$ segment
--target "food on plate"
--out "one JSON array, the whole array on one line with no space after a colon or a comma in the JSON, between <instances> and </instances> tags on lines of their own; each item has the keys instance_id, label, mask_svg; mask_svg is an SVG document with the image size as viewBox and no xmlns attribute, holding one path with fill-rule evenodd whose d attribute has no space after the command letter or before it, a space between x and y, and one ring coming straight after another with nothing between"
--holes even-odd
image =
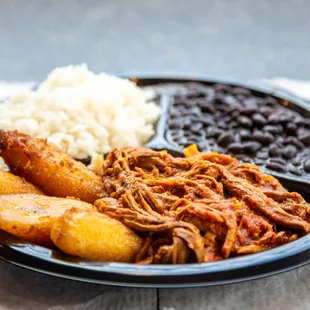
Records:
<instances>
[{"instance_id":1,"label":"food on plate","mask_svg":"<svg viewBox=\"0 0 310 310\"><path fill-rule=\"evenodd\" d=\"M206 85L198 83L183 84L183 92L173 97L168 119L168 136L170 141L182 147L196 143L201 151L213 151L221 153L231 154L243 162L250 162L260 166L264 166L270 170L282 173L289 173L296 176L310 176L310 113L299 113L286 106L288 102L268 95L263 96L244 88L220 84Z\"/></svg>"},{"instance_id":2,"label":"food on plate","mask_svg":"<svg viewBox=\"0 0 310 310\"><path fill-rule=\"evenodd\" d=\"M288 192L275 178L264 173L257 167L251 164L241 164L234 158L216 153L200 153L194 145L185 150L186 158L177 158L170 155L165 151L156 151L146 148L115 148L105 159L103 173L104 197L96 201L95 205L99 211L121 221L125 225L144 236L144 243L136 258L137 263L175 263L208 262L244 254L260 252L294 240L310 231L309 206L299 194Z\"/></svg>"},{"instance_id":3,"label":"food on plate","mask_svg":"<svg viewBox=\"0 0 310 310\"><path fill-rule=\"evenodd\" d=\"M51 230L51 238L56 246L66 253L71 255L93 260L121 262L133 262L142 244L142 239L131 230L120 222L96 211L92 212L82 211L78 209L69 209L64 215L57 219Z\"/></svg>"},{"instance_id":4,"label":"food on plate","mask_svg":"<svg viewBox=\"0 0 310 310\"><path fill-rule=\"evenodd\" d=\"M46 138L74 158L79 159L85 159L90 156L95 158L97 154L106 153L114 147L127 145L138 146L148 141L154 135L154 125L160 114L160 108L153 102L148 102L148 94L141 89L133 82L127 79L104 74L96 74L88 70L86 65L56 68L52 71L44 82L40 84L36 90L32 90L14 95L0 105L0 128L7 130L17 130L37 138Z\"/></svg>"},{"instance_id":5,"label":"food on plate","mask_svg":"<svg viewBox=\"0 0 310 310\"><path fill-rule=\"evenodd\" d=\"M51 197L40 195L26 194L16 195L0 195L0 229L26 240L45 246L53 246L50 236L51 229L55 220L64 214L68 209L75 208L78 210L89 211L95 210L94 206L78 200Z\"/></svg>"},{"instance_id":6,"label":"food on plate","mask_svg":"<svg viewBox=\"0 0 310 310\"><path fill-rule=\"evenodd\" d=\"M9 172L0 169L0 195L9 194L43 194L41 190L32 184L28 182L23 178L16 176Z\"/></svg>"},{"instance_id":7,"label":"food on plate","mask_svg":"<svg viewBox=\"0 0 310 310\"><path fill-rule=\"evenodd\" d=\"M71 196L94 203L95 206L75 199L49 197L41 195L0 195L0 228L8 232L41 245L56 246L68 254L94 260L128 262L143 264L176 264L209 262L263 251L292 241L310 232L310 209L304 199L297 193L287 191L277 179L261 171L257 166L247 163L240 163L236 158L213 152L205 153L199 152L196 145L191 145L184 150L185 157L174 157L166 151L156 151L146 147L128 147L114 148L107 156L96 163L97 169L101 171L100 176L91 171L83 164L74 160L64 152L42 139L35 139L17 132L0 131L0 144L1 154L13 173L24 177L47 194L64 197Z\"/></svg>"},{"instance_id":8,"label":"food on plate","mask_svg":"<svg viewBox=\"0 0 310 310\"><path fill-rule=\"evenodd\" d=\"M44 139L36 139L20 133L16 131L6 131L0 130L0 147L1 155L12 172L17 175L23 177L28 181L42 189L47 194L52 196L63 197L71 196L87 202L93 202L102 196L102 181L101 177L97 175L89 169L82 163L75 160L57 147L49 143Z\"/></svg>"}]
</instances>

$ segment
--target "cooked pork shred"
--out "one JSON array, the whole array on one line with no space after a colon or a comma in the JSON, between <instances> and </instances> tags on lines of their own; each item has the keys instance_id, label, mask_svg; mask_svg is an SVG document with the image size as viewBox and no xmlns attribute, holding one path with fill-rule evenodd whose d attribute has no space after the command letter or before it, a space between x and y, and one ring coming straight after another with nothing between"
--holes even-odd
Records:
<instances>
[{"instance_id":1,"label":"cooked pork shred","mask_svg":"<svg viewBox=\"0 0 310 310\"><path fill-rule=\"evenodd\" d=\"M273 177L264 173L252 164L241 164L232 157L215 153L199 153L193 145L184 151L187 158L176 158L163 151L158 152L147 148L115 148L105 159L103 173L104 198L98 200L94 203L100 211L120 221L144 237L144 243L135 259L137 263L147 264L168 263L178 264L194 262L209 262L239 255L260 252L294 240L310 231L309 206L299 194L289 192Z\"/></svg>"}]
</instances>

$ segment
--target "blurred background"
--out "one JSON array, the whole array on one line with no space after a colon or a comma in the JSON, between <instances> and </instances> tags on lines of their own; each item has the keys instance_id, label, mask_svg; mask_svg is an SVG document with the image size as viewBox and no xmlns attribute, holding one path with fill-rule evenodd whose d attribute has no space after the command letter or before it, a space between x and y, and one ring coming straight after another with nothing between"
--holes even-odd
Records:
<instances>
[{"instance_id":1,"label":"blurred background","mask_svg":"<svg viewBox=\"0 0 310 310\"><path fill-rule=\"evenodd\" d=\"M289 78L310 79L310 0L304 0L178 0L174 1L160 0L56 0L52 1L32 0L0 0L0 80L15 81L42 80L53 67L86 62L94 72L125 73L137 72L144 73L187 74L211 77L223 77L244 80L266 77L284 76Z\"/></svg>"}]
</instances>

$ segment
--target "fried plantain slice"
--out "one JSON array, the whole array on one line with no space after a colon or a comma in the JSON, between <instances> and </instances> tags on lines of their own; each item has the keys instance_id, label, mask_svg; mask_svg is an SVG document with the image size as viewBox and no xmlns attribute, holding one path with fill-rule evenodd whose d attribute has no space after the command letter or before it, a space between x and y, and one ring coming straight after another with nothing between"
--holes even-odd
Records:
<instances>
[{"instance_id":1,"label":"fried plantain slice","mask_svg":"<svg viewBox=\"0 0 310 310\"><path fill-rule=\"evenodd\" d=\"M51 238L56 246L66 253L71 255L93 260L120 262L133 262L142 244L141 238L120 222L105 215L98 212L88 212L75 209L70 209L54 223L51 232Z\"/></svg>"},{"instance_id":2,"label":"fried plantain slice","mask_svg":"<svg viewBox=\"0 0 310 310\"><path fill-rule=\"evenodd\" d=\"M32 184L28 182L23 178L16 176L9 172L2 170L0 170L0 195L9 194L43 194L43 192L38 188Z\"/></svg>"},{"instance_id":3,"label":"fried plantain slice","mask_svg":"<svg viewBox=\"0 0 310 310\"><path fill-rule=\"evenodd\" d=\"M41 188L48 195L59 197L74 197L87 202L91 203L102 196L102 179L88 168L82 163L75 160L60 149L53 145L49 144L44 139L35 139L16 131L6 131L0 130L0 148L2 157L13 173L24 178L31 183Z\"/></svg>"},{"instance_id":4,"label":"fried plantain slice","mask_svg":"<svg viewBox=\"0 0 310 310\"><path fill-rule=\"evenodd\" d=\"M67 210L73 207L79 210L96 210L93 205L74 199L70 199L51 197L40 195L23 194L19 195L0 195L0 229L26 240L30 241L34 243L46 246L53 246L53 243L50 238L50 233L52 226L56 219L63 215Z\"/></svg>"}]
</instances>

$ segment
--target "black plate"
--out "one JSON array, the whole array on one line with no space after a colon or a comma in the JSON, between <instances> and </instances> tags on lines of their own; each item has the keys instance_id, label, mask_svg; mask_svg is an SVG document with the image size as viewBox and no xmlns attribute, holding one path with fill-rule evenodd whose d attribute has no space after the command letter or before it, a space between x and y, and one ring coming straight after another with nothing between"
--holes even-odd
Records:
<instances>
[{"instance_id":1,"label":"black plate","mask_svg":"<svg viewBox=\"0 0 310 310\"><path fill-rule=\"evenodd\" d=\"M81 260L70 257L57 250L53 250L21 241L1 231L0 236L3 244L0 248L0 258L16 265L32 270L64 278L99 284L135 287L151 287L155 288L170 287L192 287L220 285L261 278L293 269L308 264L310 260L310 234L293 242L261 253L209 263L174 265L144 265L117 263L106 263Z\"/></svg>"},{"instance_id":2,"label":"black plate","mask_svg":"<svg viewBox=\"0 0 310 310\"><path fill-rule=\"evenodd\" d=\"M108 263L88 261L71 257L57 250L53 250L26 242L0 231L0 258L16 265L32 270L60 277L94 283L113 285L137 287L187 287L210 286L239 282L263 277L276 274L308 264L310 260L310 234L288 244L260 253L210 263L175 265L142 265L118 263ZM161 105L164 112L157 125L157 134L147 145L157 149L166 148L176 155L181 151L165 139L165 130L167 122L167 114L170 104L170 96L164 92L157 100ZM148 86L163 83L180 83L192 81L197 81L210 84L219 83L225 83L235 86L247 87L247 85L233 83L221 80L211 81L193 79L147 78L140 78L136 80L140 86ZM284 174L277 175L288 189L301 192L308 201L310 201L310 182L291 177ZM282 93L264 89L251 89L264 94L269 94L289 101L292 107L301 111L310 111L304 102Z\"/></svg>"}]
</instances>

